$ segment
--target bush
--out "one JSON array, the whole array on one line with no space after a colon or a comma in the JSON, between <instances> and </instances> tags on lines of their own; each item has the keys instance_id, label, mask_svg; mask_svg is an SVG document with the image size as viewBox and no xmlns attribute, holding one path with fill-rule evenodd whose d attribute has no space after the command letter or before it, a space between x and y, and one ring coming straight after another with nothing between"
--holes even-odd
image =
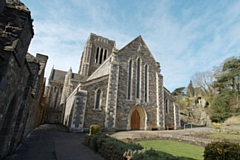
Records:
<instances>
[{"instance_id":1,"label":"bush","mask_svg":"<svg viewBox=\"0 0 240 160\"><path fill-rule=\"evenodd\" d=\"M211 160L215 159L222 160L239 160L240 158L240 148L239 144L227 142L214 142L209 144L205 147L204 156L204 160Z\"/></svg>"},{"instance_id":2,"label":"bush","mask_svg":"<svg viewBox=\"0 0 240 160\"><path fill-rule=\"evenodd\" d=\"M91 125L90 128L90 133L88 134L93 135L91 134L99 135L101 133L100 128L100 126L98 125Z\"/></svg>"},{"instance_id":3,"label":"bush","mask_svg":"<svg viewBox=\"0 0 240 160\"><path fill-rule=\"evenodd\" d=\"M221 129L221 125L222 124L217 123L213 124L215 129Z\"/></svg>"},{"instance_id":4,"label":"bush","mask_svg":"<svg viewBox=\"0 0 240 160\"><path fill-rule=\"evenodd\" d=\"M183 158L179 158L169 154L158 151L151 149L147 150L144 150L136 152L134 154L132 158L132 160L163 160L161 159L168 160L179 160Z\"/></svg>"},{"instance_id":5,"label":"bush","mask_svg":"<svg viewBox=\"0 0 240 160\"><path fill-rule=\"evenodd\" d=\"M148 150L144 149L140 144L130 143L126 143L122 141L113 138L105 135L91 135L87 134L89 135L85 135L85 139L84 144L88 146L94 150L96 152L97 152L107 159L112 160L126 160L126 158L130 158L133 160L159 160L163 159L170 160L174 160L187 159L183 157L179 158L169 154L158 151L152 149Z\"/></svg>"},{"instance_id":6,"label":"bush","mask_svg":"<svg viewBox=\"0 0 240 160\"><path fill-rule=\"evenodd\" d=\"M119 160L123 159L124 160L123 155L125 151L130 150L140 150L144 148L141 145L132 143L126 143L122 141L116 139L103 135L85 135L85 139L84 144L88 146L94 150L94 151L99 153L104 157L108 159L115 159Z\"/></svg>"}]
</instances>

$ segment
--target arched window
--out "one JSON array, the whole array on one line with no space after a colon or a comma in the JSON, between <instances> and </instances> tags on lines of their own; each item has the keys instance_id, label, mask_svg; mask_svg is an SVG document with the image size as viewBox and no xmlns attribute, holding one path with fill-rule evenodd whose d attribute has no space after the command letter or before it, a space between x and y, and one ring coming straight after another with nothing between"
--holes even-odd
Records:
<instances>
[{"instance_id":1,"label":"arched window","mask_svg":"<svg viewBox=\"0 0 240 160\"><path fill-rule=\"evenodd\" d=\"M140 58L138 58L137 63L137 71L136 84L137 84L136 89L136 98L140 98L140 77L141 79L140 75L141 77L140 72L140 67L141 61L140 63Z\"/></svg>"},{"instance_id":2,"label":"arched window","mask_svg":"<svg viewBox=\"0 0 240 160\"><path fill-rule=\"evenodd\" d=\"M144 86L145 93L144 91L145 94L145 98L144 96L145 102L147 102L148 96L148 67L149 66L145 65L144 71L145 77L144 75L145 79L145 88Z\"/></svg>"},{"instance_id":3,"label":"arched window","mask_svg":"<svg viewBox=\"0 0 240 160\"><path fill-rule=\"evenodd\" d=\"M169 111L169 102L166 98L165 103L165 111L168 115Z\"/></svg>"},{"instance_id":4,"label":"arched window","mask_svg":"<svg viewBox=\"0 0 240 160\"><path fill-rule=\"evenodd\" d=\"M95 107L93 108L97 109L100 109L101 95L101 91L99 88L95 93Z\"/></svg>"},{"instance_id":5,"label":"arched window","mask_svg":"<svg viewBox=\"0 0 240 160\"><path fill-rule=\"evenodd\" d=\"M98 46L96 53L95 63L98 63L99 52L99 48Z\"/></svg>"},{"instance_id":6,"label":"arched window","mask_svg":"<svg viewBox=\"0 0 240 160\"><path fill-rule=\"evenodd\" d=\"M128 89L127 98L130 99L131 99L131 90L132 76L132 60L129 61L128 70Z\"/></svg>"},{"instance_id":7,"label":"arched window","mask_svg":"<svg viewBox=\"0 0 240 160\"><path fill-rule=\"evenodd\" d=\"M103 52L103 48L101 48L99 60L99 64L103 63L102 62Z\"/></svg>"},{"instance_id":8,"label":"arched window","mask_svg":"<svg viewBox=\"0 0 240 160\"><path fill-rule=\"evenodd\" d=\"M104 53L104 60L106 60L107 56L107 50L105 50Z\"/></svg>"}]
</instances>

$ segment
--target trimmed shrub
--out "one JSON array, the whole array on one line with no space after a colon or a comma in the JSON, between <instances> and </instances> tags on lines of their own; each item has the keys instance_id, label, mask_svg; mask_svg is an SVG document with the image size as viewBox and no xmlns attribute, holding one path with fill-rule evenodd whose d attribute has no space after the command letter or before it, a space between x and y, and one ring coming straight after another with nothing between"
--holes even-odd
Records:
<instances>
[{"instance_id":1,"label":"trimmed shrub","mask_svg":"<svg viewBox=\"0 0 240 160\"><path fill-rule=\"evenodd\" d=\"M102 135L85 135L85 137L84 144L88 146L94 150L94 151L99 153L100 154L104 157L108 159L126 160L125 159L123 156L124 152L128 150L140 150L144 148L141 145L132 143L126 143L122 141L112 138L108 136Z\"/></svg>"},{"instance_id":2,"label":"trimmed shrub","mask_svg":"<svg viewBox=\"0 0 240 160\"><path fill-rule=\"evenodd\" d=\"M97 152L107 159L112 160L124 160L128 159L137 160L160 160L164 159L169 160L183 160L187 158L182 157L176 157L172 155L158 151L152 149L148 150L144 149L140 144L130 143L126 143L122 141L113 138L105 135L93 135L87 134L89 135L85 135L85 137L84 144L88 146L94 150L96 152Z\"/></svg>"},{"instance_id":3,"label":"trimmed shrub","mask_svg":"<svg viewBox=\"0 0 240 160\"><path fill-rule=\"evenodd\" d=\"M141 145L132 143L126 143L116 139L108 137L103 142L100 148L99 149L99 153L105 157L105 158L110 159L119 160L123 159L124 160L123 154L128 150L140 150L144 148Z\"/></svg>"},{"instance_id":4,"label":"trimmed shrub","mask_svg":"<svg viewBox=\"0 0 240 160\"><path fill-rule=\"evenodd\" d=\"M86 134L84 137L84 142L83 143L84 145L89 146L91 137L89 134Z\"/></svg>"},{"instance_id":5,"label":"trimmed shrub","mask_svg":"<svg viewBox=\"0 0 240 160\"><path fill-rule=\"evenodd\" d=\"M168 160L180 160L180 158L174 156L169 154L154 150L155 149L151 149L145 150L146 149L139 151L138 151L134 153L133 151L133 155L132 160L163 160L161 159Z\"/></svg>"},{"instance_id":6,"label":"trimmed shrub","mask_svg":"<svg viewBox=\"0 0 240 160\"><path fill-rule=\"evenodd\" d=\"M209 144L205 147L204 156L204 160L211 160L215 159L220 160L239 160L240 158L240 148L239 144L227 142L213 142Z\"/></svg>"},{"instance_id":7,"label":"trimmed shrub","mask_svg":"<svg viewBox=\"0 0 240 160\"><path fill-rule=\"evenodd\" d=\"M91 125L90 128L90 133L88 134L93 135L91 134L99 135L101 133L100 128L100 126L98 125Z\"/></svg>"}]
</instances>

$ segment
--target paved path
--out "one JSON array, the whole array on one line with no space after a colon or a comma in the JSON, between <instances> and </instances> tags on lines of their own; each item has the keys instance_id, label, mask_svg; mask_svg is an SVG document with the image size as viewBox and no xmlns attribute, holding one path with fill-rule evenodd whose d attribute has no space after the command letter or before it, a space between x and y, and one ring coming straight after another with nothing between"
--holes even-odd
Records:
<instances>
[{"instance_id":1,"label":"paved path","mask_svg":"<svg viewBox=\"0 0 240 160\"><path fill-rule=\"evenodd\" d=\"M65 128L60 125L56 125L44 124L35 129L34 131L29 134L16 150L13 155L7 157L5 160L103 160L105 159L98 154L96 154L90 149L81 143L84 141L84 135L87 133L72 133L66 132Z\"/></svg>"},{"instance_id":2,"label":"paved path","mask_svg":"<svg viewBox=\"0 0 240 160\"><path fill-rule=\"evenodd\" d=\"M60 125L48 124L44 124L35 129L34 131L29 134L16 150L13 155L7 157L5 160L106 160L98 154L95 154L91 149L81 143L84 141L84 135L87 133L71 133L67 132L65 128ZM168 135L176 136L177 135L184 135L191 134L195 132L209 131L211 129L205 128L198 129L194 129L167 131L136 131L120 132L112 133L111 136L120 139L124 139L128 138L131 139L140 138L144 138L141 136L147 136L148 138L152 137Z\"/></svg>"}]
</instances>

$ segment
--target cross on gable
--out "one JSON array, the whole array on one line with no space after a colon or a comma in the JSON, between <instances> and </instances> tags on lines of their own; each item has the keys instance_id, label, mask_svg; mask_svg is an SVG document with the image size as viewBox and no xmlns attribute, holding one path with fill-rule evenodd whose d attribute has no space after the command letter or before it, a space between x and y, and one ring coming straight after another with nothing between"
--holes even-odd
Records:
<instances>
[{"instance_id":1,"label":"cross on gable","mask_svg":"<svg viewBox=\"0 0 240 160\"><path fill-rule=\"evenodd\" d=\"M142 51L142 45L143 44L139 43L137 51L140 52Z\"/></svg>"}]
</instances>

